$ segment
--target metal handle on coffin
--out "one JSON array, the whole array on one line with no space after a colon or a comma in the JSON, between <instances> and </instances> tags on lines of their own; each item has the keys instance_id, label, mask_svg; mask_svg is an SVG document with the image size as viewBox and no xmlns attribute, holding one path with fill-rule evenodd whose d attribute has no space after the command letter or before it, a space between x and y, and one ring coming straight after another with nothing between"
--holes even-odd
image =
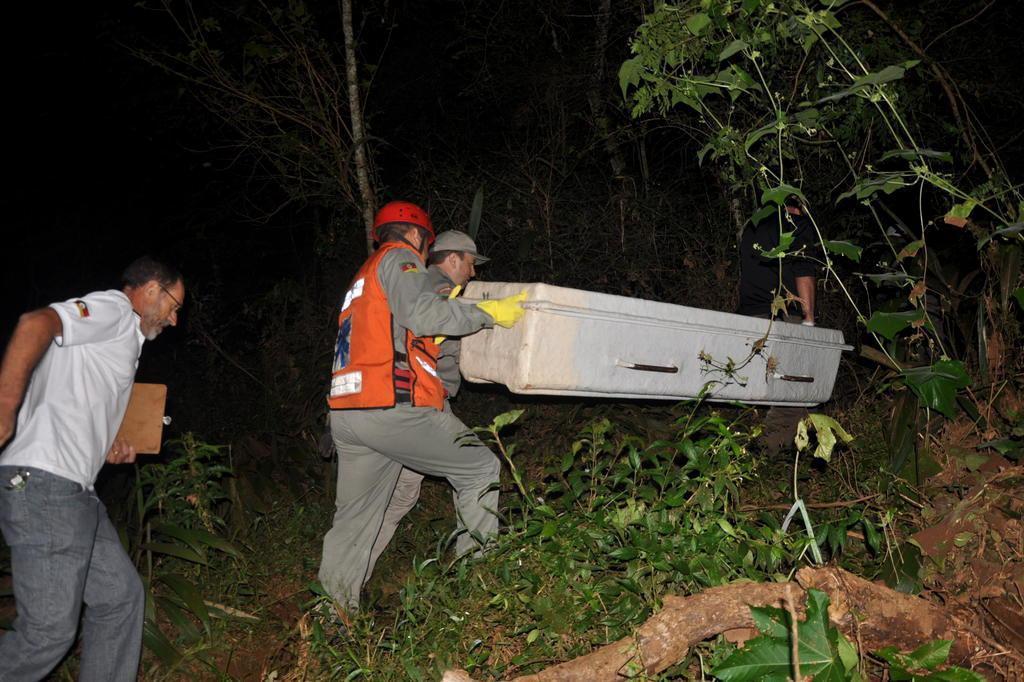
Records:
<instances>
[{"instance_id":1,"label":"metal handle on coffin","mask_svg":"<svg viewBox=\"0 0 1024 682\"><path fill-rule=\"evenodd\" d=\"M812 376L798 375L791 375L773 374L773 378L785 381L805 383L812 383L816 380Z\"/></svg>"},{"instance_id":2,"label":"metal handle on coffin","mask_svg":"<svg viewBox=\"0 0 1024 682\"><path fill-rule=\"evenodd\" d=\"M673 374L678 373L679 368L671 365L667 366L656 365L628 362L629 361L616 360L615 365L622 368L631 370Z\"/></svg>"}]
</instances>

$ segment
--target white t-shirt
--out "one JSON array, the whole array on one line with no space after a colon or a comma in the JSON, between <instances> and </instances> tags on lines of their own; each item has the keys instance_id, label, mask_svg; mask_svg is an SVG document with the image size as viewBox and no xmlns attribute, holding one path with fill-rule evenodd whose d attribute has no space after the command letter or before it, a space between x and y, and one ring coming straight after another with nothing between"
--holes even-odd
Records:
<instances>
[{"instance_id":1,"label":"white t-shirt","mask_svg":"<svg viewBox=\"0 0 1024 682\"><path fill-rule=\"evenodd\" d=\"M82 298L49 305L61 318L63 332L46 351L33 373L18 415L16 436L0 457L0 464L39 468L91 488L104 463L125 413L145 336L140 329L140 320L127 296L118 289L91 293Z\"/></svg>"}]
</instances>

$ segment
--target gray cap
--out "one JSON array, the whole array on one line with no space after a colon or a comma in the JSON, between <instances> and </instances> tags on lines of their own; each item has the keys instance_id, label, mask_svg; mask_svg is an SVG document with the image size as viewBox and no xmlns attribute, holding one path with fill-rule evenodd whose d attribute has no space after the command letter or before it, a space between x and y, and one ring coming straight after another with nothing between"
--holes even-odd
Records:
<instances>
[{"instance_id":1,"label":"gray cap","mask_svg":"<svg viewBox=\"0 0 1024 682\"><path fill-rule=\"evenodd\" d=\"M473 255L477 264L481 264L491 260L478 252L474 240L467 234L457 230L449 230L439 234L436 239L431 249L432 252L450 251L463 252L468 253Z\"/></svg>"}]
</instances>

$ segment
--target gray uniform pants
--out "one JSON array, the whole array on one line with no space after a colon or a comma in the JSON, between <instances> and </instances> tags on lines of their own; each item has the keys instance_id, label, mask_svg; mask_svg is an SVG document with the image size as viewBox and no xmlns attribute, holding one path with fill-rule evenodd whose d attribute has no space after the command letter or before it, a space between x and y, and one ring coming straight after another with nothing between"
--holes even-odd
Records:
<instances>
[{"instance_id":1,"label":"gray uniform pants","mask_svg":"<svg viewBox=\"0 0 1024 682\"><path fill-rule=\"evenodd\" d=\"M457 524L456 553L463 554L479 547L470 532L485 538L496 533L498 524L497 510L500 463L496 456L475 438L466 446L456 444L456 437L469 431L453 414L428 408L401 405L394 408L377 410L333 410L330 417L332 434L339 457L336 508L332 527L325 536L319 578L328 593L347 608L357 608L360 589L369 573L371 553L383 525L385 513L404 467L418 473L446 478L455 490Z\"/></svg>"}]
</instances>

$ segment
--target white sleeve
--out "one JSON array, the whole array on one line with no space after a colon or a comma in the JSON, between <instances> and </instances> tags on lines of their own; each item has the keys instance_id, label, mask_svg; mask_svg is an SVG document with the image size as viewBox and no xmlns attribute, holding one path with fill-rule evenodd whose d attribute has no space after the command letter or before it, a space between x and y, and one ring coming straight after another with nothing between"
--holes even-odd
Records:
<instances>
[{"instance_id":1,"label":"white sleeve","mask_svg":"<svg viewBox=\"0 0 1024 682\"><path fill-rule=\"evenodd\" d=\"M131 305L122 293L116 291L93 292L81 298L77 298L62 302L52 303L49 307L56 311L60 318L63 327L61 336L54 338L58 346L68 346L81 345L106 341L117 336L123 317Z\"/></svg>"}]
</instances>

